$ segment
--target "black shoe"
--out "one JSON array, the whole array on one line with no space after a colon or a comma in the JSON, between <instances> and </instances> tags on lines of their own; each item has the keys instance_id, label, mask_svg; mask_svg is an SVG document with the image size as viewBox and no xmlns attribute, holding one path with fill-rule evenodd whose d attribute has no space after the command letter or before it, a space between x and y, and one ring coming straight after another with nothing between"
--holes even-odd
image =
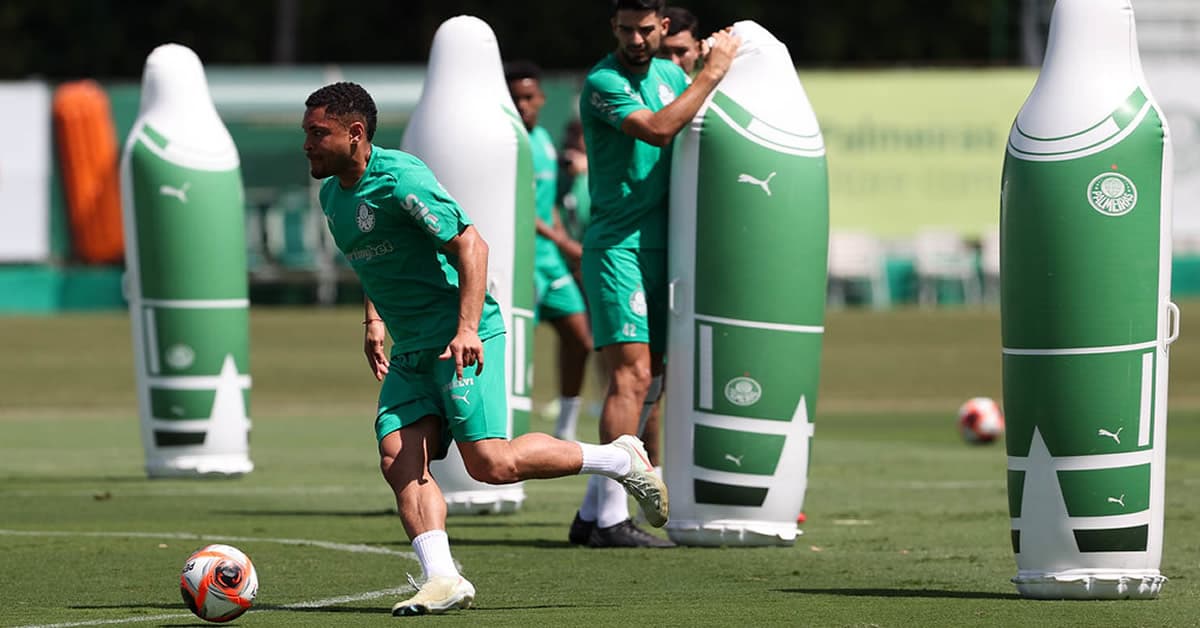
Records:
<instances>
[{"instance_id":1,"label":"black shoe","mask_svg":"<svg viewBox=\"0 0 1200 628\"><path fill-rule=\"evenodd\" d=\"M587 545L593 531L596 527L596 523L582 520L578 512L577 512L570 527L568 537L569 542L574 545Z\"/></svg>"},{"instance_id":2,"label":"black shoe","mask_svg":"<svg viewBox=\"0 0 1200 628\"><path fill-rule=\"evenodd\" d=\"M673 542L653 535L636 526L629 518L624 521L608 528L594 527L587 542L588 546L594 548L625 547L640 547L661 548L676 547Z\"/></svg>"}]
</instances>

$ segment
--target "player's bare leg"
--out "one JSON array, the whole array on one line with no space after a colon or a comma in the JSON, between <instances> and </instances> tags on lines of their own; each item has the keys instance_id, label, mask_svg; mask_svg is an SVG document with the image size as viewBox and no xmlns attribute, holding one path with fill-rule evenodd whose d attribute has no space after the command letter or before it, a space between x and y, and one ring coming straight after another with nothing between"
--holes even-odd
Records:
<instances>
[{"instance_id":1,"label":"player's bare leg","mask_svg":"<svg viewBox=\"0 0 1200 628\"><path fill-rule=\"evenodd\" d=\"M610 365L609 384L600 425L600 439L602 443L612 442L624 436L637 433L643 403L651 383L652 376L650 346L645 343L620 343L603 347L602 352L606 364ZM636 546L641 547L670 547L674 544L647 533L634 525L629 518L624 494L601 478L593 478L589 483L583 506L572 525L568 538L575 543L583 542L592 547ZM592 499L597 506L595 512L585 512Z\"/></svg>"},{"instance_id":2,"label":"player's bare leg","mask_svg":"<svg viewBox=\"0 0 1200 628\"><path fill-rule=\"evenodd\" d=\"M550 320L558 335L559 341L560 408L555 428L555 436L563 440L575 440L577 425L581 402L580 398L587 360L593 349L591 337L586 314L578 313Z\"/></svg>"},{"instance_id":3,"label":"player's bare leg","mask_svg":"<svg viewBox=\"0 0 1200 628\"><path fill-rule=\"evenodd\" d=\"M413 596L393 606L393 615L417 615L442 612L455 608L468 608L473 601L475 593L473 585L461 576L452 558L445 529L446 507L444 497L429 471L429 462L433 453L439 451L441 435L441 420L435 416L426 416L415 423L387 434L380 442L381 471L394 492L401 521L422 566L423 577L420 585L409 575L410 582L417 590Z\"/></svg>"},{"instance_id":4,"label":"player's bare leg","mask_svg":"<svg viewBox=\"0 0 1200 628\"><path fill-rule=\"evenodd\" d=\"M623 491L621 498L624 505L624 491L634 497L651 524L660 527L666 522L669 508L665 485L654 472L639 439L628 434L610 444L596 445L559 440L547 434L534 432L509 440L495 438L459 443L459 449L469 474L478 481L493 484L505 484L531 479L547 479L582 473L593 474L614 480Z\"/></svg>"}]
</instances>

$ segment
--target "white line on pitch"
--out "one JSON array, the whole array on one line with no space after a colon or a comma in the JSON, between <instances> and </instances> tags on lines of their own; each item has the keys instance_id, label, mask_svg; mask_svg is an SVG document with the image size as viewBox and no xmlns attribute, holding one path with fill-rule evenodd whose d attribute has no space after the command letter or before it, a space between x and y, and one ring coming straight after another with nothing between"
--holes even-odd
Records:
<instances>
[{"instance_id":1,"label":"white line on pitch","mask_svg":"<svg viewBox=\"0 0 1200 628\"><path fill-rule=\"evenodd\" d=\"M102 532L32 531L0 529L0 536L148 538L187 539L238 542L263 542L287 545L310 546L353 553L369 553L396 556L416 560L415 553L362 544L348 544L317 540L249 537L187 533L121 532ZM352 595L266 607L249 611L256 612L305 608L322 608L338 604L369 600L401 593L412 588L403 586ZM193 614L171 614L166 615L142 616L108 620L92 620L77 622L21 626L17 628L63 628L138 623L191 618Z\"/></svg>"},{"instance_id":2,"label":"white line on pitch","mask_svg":"<svg viewBox=\"0 0 1200 628\"><path fill-rule=\"evenodd\" d=\"M215 487L158 487L141 489L135 488L124 488L108 491L122 496L157 497L186 496L227 496L231 495L244 496L266 495L355 494L382 494L379 489L347 486L308 487L304 486L270 487ZM68 490L61 492L21 490L7 491L0 488L0 497L87 497L106 490L98 487L90 490Z\"/></svg>"},{"instance_id":3,"label":"white line on pitch","mask_svg":"<svg viewBox=\"0 0 1200 628\"><path fill-rule=\"evenodd\" d=\"M275 610L308 609L317 609L342 604L370 600L399 594L411 590L411 587L404 586L363 593L275 606L249 610L246 614L268 612ZM21 626L17 628L74 628L78 627L123 624L151 622L180 619L189 619L195 616L189 613L179 613L167 615L142 616L126 618L105 620L93 620L74 622Z\"/></svg>"}]
</instances>

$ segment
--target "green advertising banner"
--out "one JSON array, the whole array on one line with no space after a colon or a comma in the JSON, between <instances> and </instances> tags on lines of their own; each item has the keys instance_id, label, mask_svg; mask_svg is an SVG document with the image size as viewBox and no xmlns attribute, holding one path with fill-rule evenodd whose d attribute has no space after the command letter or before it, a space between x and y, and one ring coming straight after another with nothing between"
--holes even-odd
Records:
<instances>
[{"instance_id":1,"label":"green advertising banner","mask_svg":"<svg viewBox=\"0 0 1200 628\"><path fill-rule=\"evenodd\" d=\"M803 72L804 83L824 135L830 179L830 228L866 230L887 238L911 235L922 226L947 227L973 237L998 224L997 200L1004 150L1013 118L1035 82L1038 73L1033 69L961 70L920 70Z\"/></svg>"}]
</instances>

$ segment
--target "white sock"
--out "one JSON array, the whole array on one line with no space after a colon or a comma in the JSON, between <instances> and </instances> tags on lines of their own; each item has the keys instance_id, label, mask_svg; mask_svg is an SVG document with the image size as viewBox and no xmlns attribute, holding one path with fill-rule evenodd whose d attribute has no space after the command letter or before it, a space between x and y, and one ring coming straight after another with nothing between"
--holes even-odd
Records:
<instances>
[{"instance_id":1,"label":"white sock","mask_svg":"<svg viewBox=\"0 0 1200 628\"><path fill-rule=\"evenodd\" d=\"M622 477L630 471L632 461L627 451L612 444L600 445L585 443L577 443L582 451L583 463L579 474L597 474L612 478Z\"/></svg>"},{"instance_id":2,"label":"white sock","mask_svg":"<svg viewBox=\"0 0 1200 628\"><path fill-rule=\"evenodd\" d=\"M603 489L603 484L608 479L599 475L592 475L589 479L583 500L579 509L579 516L581 520L588 522L595 522L598 517L600 501L600 496Z\"/></svg>"},{"instance_id":3,"label":"white sock","mask_svg":"<svg viewBox=\"0 0 1200 628\"><path fill-rule=\"evenodd\" d=\"M451 555L449 546L447 533L443 530L431 530L418 536L412 540L412 546L422 567L426 580L439 576L456 577L460 575Z\"/></svg>"},{"instance_id":4,"label":"white sock","mask_svg":"<svg viewBox=\"0 0 1200 628\"><path fill-rule=\"evenodd\" d=\"M644 400L639 420L637 435L641 438L643 434L645 426L655 404L662 395L663 385L663 376L659 375L653 377L646 396Z\"/></svg>"},{"instance_id":5,"label":"white sock","mask_svg":"<svg viewBox=\"0 0 1200 628\"><path fill-rule=\"evenodd\" d=\"M565 440L572 441L576 440L576 430L581 407L581 398L577 396L572 397L561 397L560 402L560 407L555 429L555 436L561 440Z\"/></svg>"},{"instance_id":6,"label":"white sock","mask_svg":"<svg viewBox=\"0 0 1200 628\"><path fill-rule=\"evenodd\" d=\"M598 502L598 511L596 521L597 527L606 528L616 525L630 518L627 493L617 481L601 478L602 483Z\"/></svg>"}]
</instances>

